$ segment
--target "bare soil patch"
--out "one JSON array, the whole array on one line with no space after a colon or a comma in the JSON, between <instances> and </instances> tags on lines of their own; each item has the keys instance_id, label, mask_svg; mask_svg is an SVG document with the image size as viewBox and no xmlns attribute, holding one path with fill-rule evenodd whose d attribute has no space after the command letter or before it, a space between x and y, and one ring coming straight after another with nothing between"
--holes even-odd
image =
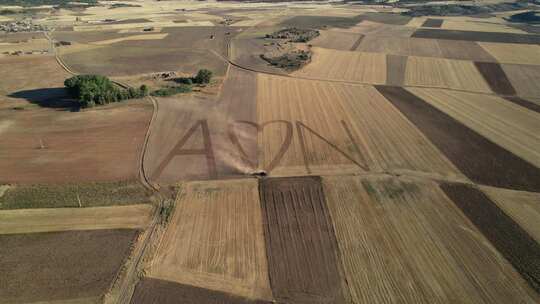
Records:
<instances>
[{"instance_id":1,"label":"bare soil patch","mask_svg":"<svg viewBox=\"0 0 540 304\"><path fill-rule=\"evenodd\" d=\"M24 303L47 300L47 301L94 297L102 295L106 292L129 253L131 244L139 232L135 230L97 230L93 231L76 231L24 234L0 235L0 269L2 269L2 280L0 280L0 303Z\"/></svg>"},{"instance_id":2,"label":"bare soil patch","mask_svg":"<svg viewBox=\"0 0 540 304\"><path fill-rule=\"evenodd\" d=\"M484 42L516 43L529 44L540 44L540 35L492 32L470 31L451 30L429 29L424 29L420 28L413 33L412 37L421 38L443 39L454 40L479 41Z\"/></svg>"},{"instance_id":3,"label":"bare soil patch","mask_svg":"<svg viewBox=\"0 0 540 304\"><path fill-rule=\"evenodd\" d=\"M501 210L494 202L478 189L462 184L441 184L441 188L484 235L503 256L509 261L536 292L540 293L540 245L510 217Z\"/></svg>"},{"instance_id":4,"label":"bare soil patch","mask_svg":"<svg viewBox=\"0 0 540 304\"><path fill-rule=\"evenodd\" d=\"M436 19L428 18L422 25L422 27L436 28L440 28L442 25L444 20L442 19Z\"/></svg>"},{"instance_id":5,"label":"bare soil patch","mask_svg":"<svg viewBox=\"0 0 540 304\"><path fill-rule=\"evenodd\" d=\"M431 140L448 159L470 179L478 183L499 187L530 191L540 191L540 170L534 166L475 132L413 94L400 87L394 87L378 86L377 89Z\"/></svg>"},{"instance_id":6,"label":"bare soil patch","mask_svg":"<svg viewBox=\"0 0 540 304\"><path fill-rule=\"evenodd\" d=\"M265 179L261 181L260 189L270 280L274 298L281 302L288 303L345 303L348 296L341 274L341 265L337 252L337 245L320 178L314 177L297 178Z\"/></svg>"},{"instance_id":7,"label":"bare soil patch","mask_svg":"<svg viewBox=\"0 0 540 304\"><path fill-rule=\"evenodd\" d=\"M180 303L185 304L269 304L272 302L261 300L252 300L217 291L202 288L163 280L148 278L144 278L138 283L130 303L133 304L176 304Z\"/></svg>"},{"instance_id":8,"label":"bare soil patch","mask_svg":"<svg viewBox=\"0 0 540 304\"><path fill-rule=\"evenodd\" d=\"M405 76L407 61L407 57L405 56L386 54L386 63L387 75L386 84L400 86L404 84Z\"/></svg>"},{"instance_id":9,"label":"bare soil patch","mask_svg":"<svg viewBox=\"0 0 540 304\"><path fill-rule=\"evenodd\" d=\"M512 85L503 69L501 68L500 64L491 62L475 62L476 67L490 87L495 93L503 95L515 95L516 91Z\"/></svg>"}]
</instances>

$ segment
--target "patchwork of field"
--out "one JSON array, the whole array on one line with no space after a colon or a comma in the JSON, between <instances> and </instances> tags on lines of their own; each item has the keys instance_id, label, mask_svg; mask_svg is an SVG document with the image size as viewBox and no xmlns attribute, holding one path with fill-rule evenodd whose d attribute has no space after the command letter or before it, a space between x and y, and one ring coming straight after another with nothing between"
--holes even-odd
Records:
<instances>
[{"instance_id":1,"label":"patchwork of field","mask_svg":"<svg viewBox=\"0 0 540 304\"><path fill-rule=\"evenodd\" d=\"M461 92L437 89L430 89L410 88L409 91L478 133L486 138L510 151L516 155L540 168L540 152L538 148L540 144L540 134L535 130L540 130L540 113L535 112L497 96Z\"/></svg>"},{"instance_id":2,"label":"patchwork of field","mask_svg":"<svg viewBox=\"0 0 540 304\"><path fill-rule=\"evenodd\" d=\"M239 180L184 183L167 230L148 271L149 277L193 286L197 286L254 299L271 299L271 295L265 251L261 210L258 193L257 180Z\"/></svg>"},{"instance_id":3,"label":"patchwork of field","mask_svg":"<svg viewBox=\"0 0 540 304\"><path fill-rule=\"evenodd\" d=\"M495 249L442 191L433 183L416 182L390 178L365 179L352 177L329 177L322 179L336 233L338 244L353 302L358 303L380 303L397 302L434 303L463 302L486 303L507 303L512 302L535 303L539 298L506 260L502 259Z\"/></svg>"},{"instance_id":4,"label":"patchwork of field","mask_svg":"<svg viewBox=\"0 0 540 304\"><path fill-rule=\"evenodd\" d=\"M540 65L540 46L538 45L519 44L503 43L494 43L482 42L478 44L494 57L500 63L519 64L523 64Z\"/></svg>"},{"instance_id":5,"label":"patchwork of field","mask_svg":"<svg viewBox=\"0 0 540 304\"><path fill-rule=\"evenodd\" d=\"M462 175L415 127L374 88L370 86L342 84L318 81L293 79L259 74L257 86L258 90L258 121L265 126L259 136L260 166L273 175L339 173L368 171L415 171L460 179Z\"/></svg>"}]
</instances>

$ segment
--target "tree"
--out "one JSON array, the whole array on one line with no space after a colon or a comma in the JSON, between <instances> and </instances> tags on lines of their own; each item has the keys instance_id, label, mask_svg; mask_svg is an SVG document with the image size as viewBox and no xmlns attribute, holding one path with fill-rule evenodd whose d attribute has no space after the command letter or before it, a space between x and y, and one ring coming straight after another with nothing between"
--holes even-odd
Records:
<instances>
[{"instance_id":1,"label":"tree","mask_svg":"<svg viewBox=\"0 0 540 304\"><path fill-rule=\"evenodd\" d=\"M144 84L140 86L140 90L141 94L143 97L148 95L149 93L149 88L145 85Z\"/></svg>"},{"instance_id":2,"label":"tree","mask_svg":"<svg viewBox=\"0 0 540 304\"><path fill-rule=\"evenodd\" d=\"M194 79L195 82L199 84L207 84L211 81L212 75L212 71L205 69L200 69Z\"/></svg>"}]
</instances>

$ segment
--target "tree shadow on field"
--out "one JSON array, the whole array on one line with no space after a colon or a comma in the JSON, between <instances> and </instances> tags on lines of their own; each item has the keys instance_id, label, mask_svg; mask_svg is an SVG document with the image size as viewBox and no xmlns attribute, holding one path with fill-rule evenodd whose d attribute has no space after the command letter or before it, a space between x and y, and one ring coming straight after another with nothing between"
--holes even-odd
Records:
<instances>
[{"instance_id":1,"label":"tree shadow on field","mask_svg":"<svg viewBox=\"0 0 540 304\"><path fill-rule=\"evenodd\" d=\"M67 111L76 112L80 110L80 106L78 104L74 99L70 98L67 92L63 87L57 88L48 88L18 91L7 96L15 98L25 99L31 103L36 104L42 107L58 109L60 111Z\"/></svg>"}]
</instances>

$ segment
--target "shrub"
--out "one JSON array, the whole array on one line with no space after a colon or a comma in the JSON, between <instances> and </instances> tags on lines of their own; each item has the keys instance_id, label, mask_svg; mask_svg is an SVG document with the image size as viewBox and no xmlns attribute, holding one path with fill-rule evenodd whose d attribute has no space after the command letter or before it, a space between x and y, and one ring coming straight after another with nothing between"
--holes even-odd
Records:
<instances>
[{"instance_id":1,"label":"shrub","mask_svg":"<svg viewBox=\"0 0 540 304\"><path fill-rule=\"evenodd\" d=\"M180 86L169 87L163 88L156 90L151 93L152 96L156 96L163 97L175 95L181 93L186 93L191 92L192 88L191 86L187 85L178 85Z\"/></svg>"},{"instance_id":2,"label":"shrub","mask_svg":"<svg viewBox=\"0 0 540 304\"><path fill-rule=\"evenodd\" d=\"M197 74L194 78L194 82L200 84L207 84L211 81L212 75L213 74L212 71L205 69L200 69Z\"/></svg>"}]
</instances>

